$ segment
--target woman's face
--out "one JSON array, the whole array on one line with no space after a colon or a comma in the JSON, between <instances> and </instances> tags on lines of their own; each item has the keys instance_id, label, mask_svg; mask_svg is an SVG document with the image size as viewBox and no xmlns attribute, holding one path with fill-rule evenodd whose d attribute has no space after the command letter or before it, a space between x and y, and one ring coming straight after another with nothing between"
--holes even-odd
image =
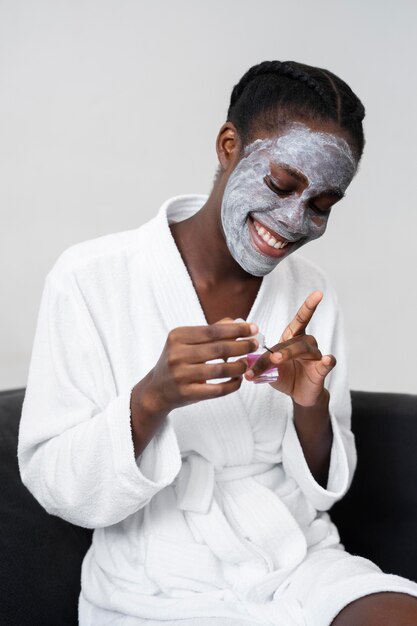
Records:
<instances>
[{"instance_id":1,"label":"woman's face","mask_svg":"<svg viewBox=\"0 0 417 626\"><path fill-rule=\"evenodd\" d=\"M224 191L221 209L221 218L227 245L232 256L246 272L256 276L262 276L272 271L281 260L308 242L323 235L326 228L331 206L343 196L356 171L357 164L347 141L337 134L314 130L299 122L293 122L281 135L264 139L258 139L246 147L244 155L230 175Z\"/></svg>"}]
</instances>

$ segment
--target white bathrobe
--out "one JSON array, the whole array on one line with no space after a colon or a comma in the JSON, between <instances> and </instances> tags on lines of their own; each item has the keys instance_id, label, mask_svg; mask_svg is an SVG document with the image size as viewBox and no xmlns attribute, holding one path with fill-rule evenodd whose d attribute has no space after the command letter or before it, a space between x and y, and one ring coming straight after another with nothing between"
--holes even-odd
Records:
<instances>
[{"instance_id":1,"label":"white bathrobe","mask_svg":"<svg viewBox=\"0 0 417 626\"><path fill-rule=\"evenodd\" d=\"M203 401L171 412L143 453L135 460L131 434L129 405L131 389L158 361L169 331L175 327L208 323L167 223L185 219L201 207L207 197L191 195L171 199L162 206L156 217L140 228L102 237L73 246L61 255L45 280L21 421L18 455L22 480L47 511L78 525L95 529L92 544L84 560L82 570L82 599L89 605L114 615L121 614L154 621L206 617L241 618L242 623L279 624L327 624L348 601L375 590L402 588L417 596L417 585L399 577L383 575L371 562L345 554L327 511L349 489L356 463L354 439L350 429L351 408L340 313L334 292L321 271L295 253L264 278L247 321L257 322L268 344L274 344L308 294L319 288L325 295L307 330L315 336L323 354L334 353L338 364L327 378L333 439L327 488L320 487L309 470L293 424L292 400L269 386L244 381L239 391L222 398ZM329 577L328 584L340 583L324 610L319 588L314 591L319 575L325 576L331 566L343 561L342 566ZM362 567L363 577L349 594L344 593L343 576L354 578ZM356 558L353 570L345 566Z\"/></svg>"}]
</instances>

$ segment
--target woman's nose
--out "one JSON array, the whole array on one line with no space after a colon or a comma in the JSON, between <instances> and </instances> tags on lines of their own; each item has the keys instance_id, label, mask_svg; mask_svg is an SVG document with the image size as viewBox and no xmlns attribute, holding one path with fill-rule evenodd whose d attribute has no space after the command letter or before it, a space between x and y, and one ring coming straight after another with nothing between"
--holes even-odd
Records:
<instances>
[{"instance_id":1,"label":"woman's nose","mask_svg":"<svg viewBox=\"0 0 417 626\"><path fill-rule=\"evenodd\" d=\"M277 212L277 222L282 224L286 231L292 238L297 239L308 234L308 213L303 202L300 201L296 203L293 203L291 207L287 207L286 210Z\"/></svg>"}]
</instances>

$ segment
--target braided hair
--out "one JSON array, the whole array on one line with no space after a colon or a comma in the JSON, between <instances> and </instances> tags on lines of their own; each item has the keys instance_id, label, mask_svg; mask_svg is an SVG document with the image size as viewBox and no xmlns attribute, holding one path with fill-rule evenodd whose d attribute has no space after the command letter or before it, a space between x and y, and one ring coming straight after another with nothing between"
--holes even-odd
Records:
<instances>
[{"instance_id":1,"label":"braided hair","mask_svg":"<svg viewBox=\"0 0 417 626\"><path fill-rule=\"evenodd\" d=\"M250 68L233 88L226 120L234 124L242 141L243 146L250 142L252 135L260 130L273 131L293 120L307 120L333 121L351 134L358 162L362 154L365 143L362 124L365 113L363 104L346 83L330 71L292 61L274 61L263 62Z\"/></svg>"}]
</instances>

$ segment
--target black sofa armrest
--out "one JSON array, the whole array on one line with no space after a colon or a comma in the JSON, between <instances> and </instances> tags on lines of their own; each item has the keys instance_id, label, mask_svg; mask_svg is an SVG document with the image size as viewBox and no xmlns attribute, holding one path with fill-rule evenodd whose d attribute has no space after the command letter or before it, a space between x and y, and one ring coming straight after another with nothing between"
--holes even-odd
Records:
<instances>
[{"instance_id":1,"label":"black sofa armrest","mask_svg":"<svg viewBox=\"0 0 417 626\"><path fill-rule=\"evenodd\" d=\"M0 392L0 607L0 623L9 626L73 626L78 624L78 598L80 590L80 572L82 560L91 542L92 531L72 525L56 516L49 515L39 504L21 482L17 461L17 439L24 389Z\"/></svg>"},{"instance_id":2,"label":"black sofa armrest","mask_svg":"<svg viewBox=\"0 0 417 626\"><path fill-rule=\"evenodd\" d=\"M372 559L384 572L393 573L417 581L417 395L352 391L352 430L355 435L358 458L357 469L350 489L345 497L334 505L330 512L330 516L337 526L343 543L347 551Z\"/></svg>"}]
</instances>

